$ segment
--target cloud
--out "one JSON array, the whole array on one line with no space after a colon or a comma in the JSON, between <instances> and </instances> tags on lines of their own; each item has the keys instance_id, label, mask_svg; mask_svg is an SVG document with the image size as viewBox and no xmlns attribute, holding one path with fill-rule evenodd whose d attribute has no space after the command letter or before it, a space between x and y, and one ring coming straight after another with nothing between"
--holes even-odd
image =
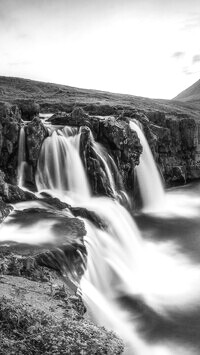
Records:
<instances>
[{"instance_id":1,"label":"cloud","mask_svg":"<svg viewBox=\"0 0 200 355\"><path fill-rule=\"evenodd\" d=\"M179 51L175 52L174 52L172 56L174 58L178 59L182 58L185 54L185 52Z\"/></svg>"},{"instance_id":2,"label":"cloud","mask_svg":"<svg viewBox=\"0 0 200 355\"><path fill-rule=\"evenodd\" d=\"M189 17L184 21L182 29L187 31L190 30L200 28L200 15L198 14L194 14L196 15L193 15Z\"/></svg>"},{"instance_id":3,"label":"cloud","mask_svg":"<svg viewBox=\"0 0 200 355\"><path fill-rule=\"evenodd\" d=\"M8 66L9 66L13 67L14 65L14 67L28 65L31 63L28 61L15 61L13 62L8 62Z\"/></svg>"},{"instance_id":4,"label":"cloud","mask_svg":"<svg viewBox=\"0 0 200 355\"><path fill-rule=\"evenodd\" d=\"M192 75L193 74L191 70L190 71L189 67L184 67L182 71L185 75Z\"/></svg>"},{"instance_id":5,"label":"cloud","mask_svg":"<svg viewBox=\"0 0 200 355\"><path fill-rule=\"evenodd\" d=\"M194 64L200 62L200 54L197 54L193 56L192 63Z\"/></svg>"}]
</instances>

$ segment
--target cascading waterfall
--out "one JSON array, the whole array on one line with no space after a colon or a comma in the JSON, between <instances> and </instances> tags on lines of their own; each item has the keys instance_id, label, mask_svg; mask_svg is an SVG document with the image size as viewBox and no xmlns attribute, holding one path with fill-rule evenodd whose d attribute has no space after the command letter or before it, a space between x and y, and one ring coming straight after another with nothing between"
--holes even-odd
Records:
<instances>
[{"instance_id":1,"label":"cascading waterfall","mask_svg":"<svg viewBox=\"0 0 200 355\"><path fill-rule=\"evenodd\" d=\"M114 178L112 174L112 172L108 164L106 155L105 154L105 149L100 145L102 144L97 143L94 139L92 132L90 130L90 139L92 144L92 148L93 148L96 154L102 162L104 167L105 172L107 176L110 188L114 197L117 198L118 194L115 183ZM107 155L110 160L112 159L108 153L107 154ZM114 161L113 164L114 165L115 165Z\"/></svg>"},{"instance_id":2,"label":"cascading waterfall","mask_svg":"<svg viewBox=\"0 0 200 355\"><path fill-rule=\"evenodd\" d=\"M162 182L152 153L146 138L142 130L136 122L130 121L130 128L137 132L139 138L142 146L143 147L143 151L140 157L140 164L136 168L136 172L139 186L142 198L145 211L154 211L163 208L163 204L165 203L165 194Z\"/></svg>"},{"instance_id":3,"label":"cascading waterfall","mask_svg":"<svg viewBox=\"0 0 200 355\"><path fill-rule=\"evenodd\" d=\"M171 350L169 344L151 345L143 340L138 330L142 316L134 311L134 302L138 301L154 313L163 318L170 319L172 311L192 309L199 302L200 292L200 269L177 251L174 243L158 244L143 239L134 221L126 209L117 202L107 198L95 198L91 196L86 176L79 152L80 135L77 130L65 128L54 132L43 143L38 162L36 179L38 191L45 190L65 201L71 200L75 204L93 211L104 221L108 228L102 231L86 220L87 235L85 241L88 253L87 269L81 283L83 296L92 315L96 322L113 330L123 337L127 345L125 354L132 355L173 355L178 354L178 349L173 345ZM136 124L131 122L131 128L137 131L139 137L145 148L141 162L142 168L138 178L144 198L145 207L155 207L155 196L159 197L157 202L161 203L161 198L164 192L152 157L143 134ZM43 225L35 226L34 231L37 236L37 228L42 228L42 235L44 240L30 240L27 229L23 228L23 234L18 234L18 241L25 242L32 244L55 243L54 237L47 227L48 221L42 221ZM4 224L1 229L1 240L17 240L15 233L9 234L9 227ZM106 173L114 191L115 187L100 149L96 145L96 150L103 160ZM131 315L123 301L124 297L128 297L133 303L133 307ZM157 178L159 183L158 196L155 190ZM181 354L188 354L185 349L181 349ZM149 196L145 200L144 192Z\"/></svg>"},{"instance_id":4,"label":"cascading waterfall","mask_svg":"<svg viewBox=\"0 0 200 355\"><path fill-rule=\"evenodd\" d=\"M173 310L186 310L198 303L200 292L200 269L178 253L173 243L155 245L153 242L147 242L142 239L138 229L129 213L118 203L107 198L93 198L83 205L93 211L105 221L108 226L107 231L103 231L86 222L88 234L85 240L88 256L87 269L81 283L84 298L96 322L115 331L123 337L128 346L127 355L166 354L164 347L156 346L152 347L141 340L137 332L137 328L140 324L140 317L134 310L134 300L139 301L152 312L164 318L170 319ZM132 318L125 305L120 303L124 296L133 301ZM173 351L168 353L175 355ZM173 257L176 252L176 258Z\"/></svg>"},{"instance_id":5,"label":"cascading waterfall","mask_svg":"<svg viewBox=\"0 0 200 355\"><path fill-rule=\"evenodd\" d=\"M17 179L19 188L24 186L25 178L25 169L27 165L26 159L26 155L25 138L25 131L24 127L21 127L20 132L19 139L18 156L18 160Z\"/></svg>"},{"instance_id":6,"label":"cascading waterfall","mask_svg":"<svg viewBox=\"0 0 200 355\"><path fill-rule=\"evenodd\" d=\"M43 190L49 190L49 189L62 195L66 191L72 195L72 199L76 200L80 198L84 198L86 199L90 197L90 190L85 171L84 170L82 162L79 155L80 143L80 133L76 134L78 130L64 127L66 128L58 131L54 131L50 137L46 138L43 144L37 166L36 183L38 191Z\"/></svg>"}]
</instances>

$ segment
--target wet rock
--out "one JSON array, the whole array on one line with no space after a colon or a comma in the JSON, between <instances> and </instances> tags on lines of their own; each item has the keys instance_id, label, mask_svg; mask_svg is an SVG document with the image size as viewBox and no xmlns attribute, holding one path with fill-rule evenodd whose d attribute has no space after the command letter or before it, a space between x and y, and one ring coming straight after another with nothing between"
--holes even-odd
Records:
<instances>
[{"instance_id":1,"label":"wet rock","mask_svg":"<svg viewBox=\"0 0 200 355\"><path fill-rule=\"evenodd\" d=\"M3 201L1 197L0 198L0 223L8 216L13 209L13 207L12 206L7 204Z\"/></svg>"},{"instance_id":2,"label":"wet rock","mask_svg":"<svg viewBox=\"0 0 200 355\"><path fill-rule=\"evenodd\" d=\"M48 130L43 124L39 117L35 117L26 127L27 147L27 159L30 165L31 164L34 168L35 170L37 163L37 162L42 144L44 140L48 135Z\"/></svg>"},{"instance_id":3,"label":"wet rock","mask_svg":"<svg viewBox=\"0 0 200 355\"><path fill-rule=\"evenodd\" d=\"M41 200L40 201L41 204L45 204L47 206L51 206L56 209L61 210L67 209L68 210L74 215L72 216L78 217L85 218L92 222L96 227L100 228L100 229L105 227L105 223L101 220L102 219L93 212L85 208L79 207L73 207L70 205L61 201L57 198L53 198L51 197L46 193L42 193L41 195L45 197Z\"/></svg>"},{"instance_id":4,"label":"wet rock","mask_svg":"<svg viewBox=\"0 0 200 355\"><path fill-rule=\"evenodd\" d=\"M9 182L14 183L16 182L17 161L18 151L18 145L19 133L21 121L21 114L19 109L16 105L12 105L7 103L0 103L0 169L4 170L6 180Z\"/></svg>"},{"instance_id":5,"label":"wet rock","mask_svg":"<svg viewBox=\"0 0 200 355\"><path fill-rule=\"evenodd\" d=\"M19 186L9 184L7 183L3 183L5 184L0 184L0 195L3 201L7 203L15 203L24 201L35 200L37 199L35 195L28 191L23 190L18 187Z\"/></svg>"},{"instance_id":6,"label":"wet rock","mask_svg":"<svg viewBox=\"0 0 200 355\"><path fill-rule=\"evenodd\" d=\"M200 177L200 155L199 128L199 124L195 119L183 114L166 114L157 111L155 112L149 112L148 116L150 123L148 126L155 138L153 142L150 137L147 137L151 145L153 145L153 150L154 156L160 167L167 185L173 185L175 181L177 183L183 183Z\"/></svg>"},{"instance_id":7,"label":"wet rock","mask_svg":"<svg viewBox=\"0 0 200 355\"><path fill-rule=\"evenodd\" d=\"M25 121L31 121L35 116L39 115L40 109L40 105L32 100L20 100L22 101L18 101L18 106L21 111L22 119Z\"/></svg>"},{"instance_id":8,"label":"wet rock","mask_svg":"<svg viewBox=\"0 0 200 355\"><path fill-rule=\"evenodd\" d=\"M33 200L37 200L37 197L32 193L26 190L22 190L22 189L15 185L10 184L6 182L5 181L5 174L0 169L0 198L1 198L3 202L10 203L15 203L25 201Z\"/></svg>"}]
</instances>

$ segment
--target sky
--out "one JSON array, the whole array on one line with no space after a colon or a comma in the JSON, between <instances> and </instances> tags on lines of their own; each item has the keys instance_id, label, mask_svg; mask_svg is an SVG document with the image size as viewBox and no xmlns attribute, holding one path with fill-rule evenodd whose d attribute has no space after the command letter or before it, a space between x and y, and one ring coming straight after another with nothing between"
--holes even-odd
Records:
<instances>
[{"instance_id":1,"label":"sky","mask_svg":"<svg viewBox=\"0 0 200 355\"><path fill-rule=\"evenodd\" d=\"M195 82L200 79L200 0L0 0L0 75L20 77L91 89L96 89L147 97L170 99Z\"/></svg>"}]
</instances>

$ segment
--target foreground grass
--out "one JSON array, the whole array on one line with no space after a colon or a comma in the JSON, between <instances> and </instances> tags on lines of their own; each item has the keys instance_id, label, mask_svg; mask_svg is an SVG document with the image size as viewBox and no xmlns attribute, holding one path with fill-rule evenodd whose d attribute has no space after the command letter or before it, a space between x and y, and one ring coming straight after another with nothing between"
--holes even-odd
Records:
<instances>
[{"instance_id":1,"label":"foreground grass","mask_svg":"<svg viewBox=\"0 0 200 355\"><path fill-rule=\"evenodd\" d=\"M64 354L77 355L110 354L114 355L121 354L123 350L122 342L111 332L107 331L103 328L98 327L82 318L78 319L67 319L59 321L39 310L34 308L27 304L17 304L12 300L5 297L0 298L0 355L17 355L44 354L48 355L53 354L57 355Z\"/></svg>"}]
</instances>

